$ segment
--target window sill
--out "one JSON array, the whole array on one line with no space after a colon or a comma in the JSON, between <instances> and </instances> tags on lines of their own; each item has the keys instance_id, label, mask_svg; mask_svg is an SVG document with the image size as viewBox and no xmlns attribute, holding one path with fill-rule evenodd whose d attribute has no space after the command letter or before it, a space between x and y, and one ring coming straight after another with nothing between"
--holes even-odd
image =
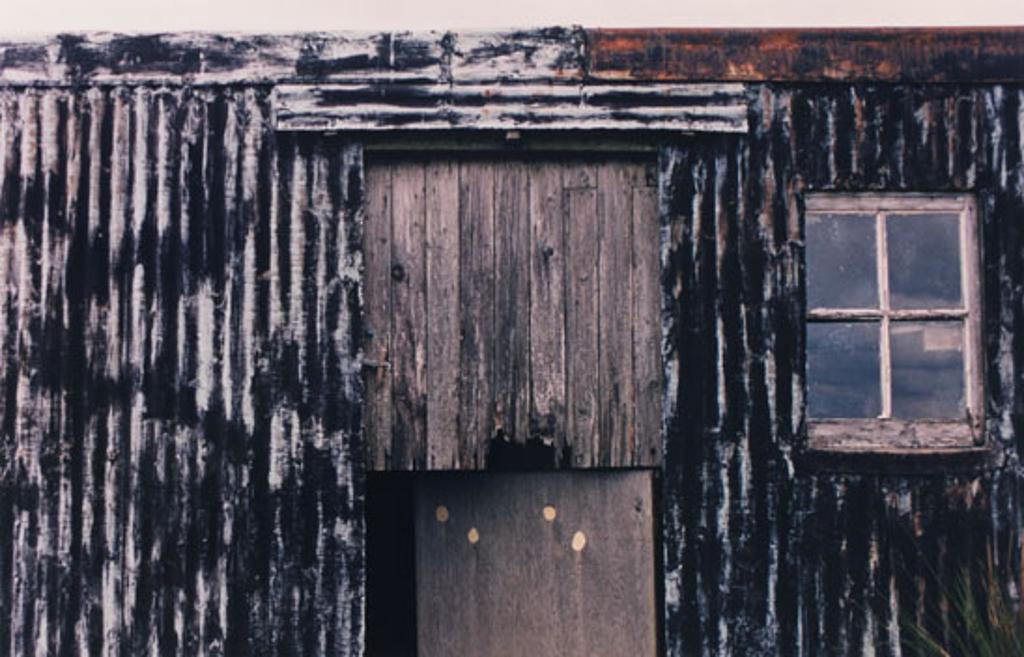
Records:
<instances>
[{"instance_id":1,"label":"window sill","mask_svg":"<svg viewBox=\"0 0 1024 657\"><path fill-rule=\"evenodd\" d=\"M975 473L999 468L1001 456L990 446L968 448L861 450L807 448L798 456L797 465L801 470L817 473L874 474L881 475L923 475Z\"/></svg>"},{"instance_id":2,"label":"window sill","mask_svg":"<svg viewBox=\"0 0 1024 657\"><path fill-rule=\"evenodd\" d=\"M966 421L931 420L861 419L843 419L839 420L816 420L809 423L809 446L814 449L849 449L865 451L896 449L916 450L923 449L960 449L980 446L981 426L974 427Z\"/></svg>"},{"instance_id":3,"label":"window sill","mask_svg":"<svg viewBox=\"0 0 1024 657\"><path fill-rule=\"evenodd\" d=\"M851 420L813 421L809 425L807 446L799 456L800 467L813 471L883 474L933 474L975 472L999 467L1000 455L992 446L977 443L980 429L974 429L965 421L916 421L867 419Z\"/></svg>"},{"instance_id":4,"label":"window sill","mask_svg":"<svg viewBox=\"0 0 1024 657\"><path fill-rule=\"evenodd\" d=\"M989 445L979 444L977 438L981 433L966 422L879 420L837 420L812 422L809 426L807 446L801 453L799 459L801 467L811 471L840 472L866 474L892 474L913 475L976 472L998 468L999 454Z\"/></svg>"}]
</instances>

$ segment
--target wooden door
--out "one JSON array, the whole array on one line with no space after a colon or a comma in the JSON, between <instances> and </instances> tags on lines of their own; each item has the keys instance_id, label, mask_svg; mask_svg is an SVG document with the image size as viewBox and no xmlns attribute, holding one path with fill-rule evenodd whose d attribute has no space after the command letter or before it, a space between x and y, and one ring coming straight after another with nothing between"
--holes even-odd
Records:
<instances>
[{"instance_id":1,"label":"wooden door","mask_svg":"<svg viewBox=\"0 0 1024 657\"><path fill-rule=\"evenodd\" d=\"M653 162L621 156L610 158L430 155L369 159L367 171L366 262L367 356L367 428L369 467L376 470L474 470L512 465L533 468L658 466L661 459L661 397L663 393L660 341L659 230Z\"/></svg>"},{"instance_id":2,"label":"wooden door","mask_svg":"<svg viewBox=\"0 0 1024 657\"><path fill-rule=\"evenodd\" d=\"M476 473L423 475L417 478L415 498L416 577L418 656L424 657L652 657L657 653L651 471L562 472L558 473Z\"/></svg>"}]
</instances>

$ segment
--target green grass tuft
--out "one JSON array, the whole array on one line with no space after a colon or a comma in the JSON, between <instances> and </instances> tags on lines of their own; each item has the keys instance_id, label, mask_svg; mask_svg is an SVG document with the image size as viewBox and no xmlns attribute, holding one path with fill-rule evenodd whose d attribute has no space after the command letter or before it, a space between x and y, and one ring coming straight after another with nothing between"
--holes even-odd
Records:
<instances>
[{"instance_id":1,"label":"green grass tuft","mask_svg":"<svg viewBox=\"0 0 1024 657\"><path fill-rule=\"evenodd\" d=\"M949 610L945 619L946 637L936 636L920 622L903 617L902 625L907 646L923 657L1024 657L1024 613L1011 599L1006 587L997 576L990 562L983 575L972 577L969 569L962 570L945 595Z\"/></svg>"}]
</instances>

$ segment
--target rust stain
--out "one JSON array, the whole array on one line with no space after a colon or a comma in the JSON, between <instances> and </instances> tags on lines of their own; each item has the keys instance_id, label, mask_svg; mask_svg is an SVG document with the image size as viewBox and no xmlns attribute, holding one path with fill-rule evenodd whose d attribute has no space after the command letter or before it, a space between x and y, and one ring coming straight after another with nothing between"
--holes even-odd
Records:
<instances>
[{"instance_id":1,"label":"rust stain","mask_svg":"<svg viewBox=\"0 0 1024 657\"><path fill-rule=\"evenodd\" d=\"M1024 27L999 28L901 29L747 29L743 30L595 29L587 31L589 75L599 79L761 81L849 81L864 80L918 82L944 82L953 81L992 82L1024 79Z\"/></svg>"}]
</instances>

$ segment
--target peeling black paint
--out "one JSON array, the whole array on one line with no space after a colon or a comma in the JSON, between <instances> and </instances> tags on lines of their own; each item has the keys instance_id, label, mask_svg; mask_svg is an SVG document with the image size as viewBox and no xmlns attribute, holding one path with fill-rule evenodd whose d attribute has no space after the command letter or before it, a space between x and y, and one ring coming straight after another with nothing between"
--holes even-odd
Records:
<instances>
[{"instance_id":1,"label":"peeling black paint","mask_svg":"<svg viewBox=\"0 0 1024 657\"><path fill-rule=\"evenodd\" d=\"M1014 217L1024 216L1019 121L1023 90L1017 87L851 85L757 87L749 137L692 138L661 155L662 202L668 240L663 273L667 359L678 380L668 411L663 494L668 654L850 655L857 654L901 655L898 614L932 614L943 587L934 574L952 578L962 567L977 568L995 551L997 571L1013 582L1019 572L1019 454L1016 442L1022 420L1014 371L1020 361L1019 233ZM981 203L985 262L985 335L990 449L930 463L921 457L806 460L803 453L803 334L802 231L798 218L804 192L823 191L953 191L978 194Z\"/></svg>"},{"instance_id":2,"label":"peeling black paint","mask_svg":"<svg viewBox=\"0 0 1024 657\"><path fill-rule=\"evenodd\" d=\"M9 172L0 204L14 209L0 237L3 378L0 382L0 654L196 654L201 651L261 655L361 654L363 605L361 387L357 370L361 307L360 262L361 150L346 143L278 137L270 130L266 93L258 90L112 90L0 92L0 123L5 135L19 125L19 139L0 149L1 170ZM299 288L279 286L278 267L306 279ZM307 212L270 200L306 198ZM305 178L281 177L301 169Z\"/></svg>"},{"instance_id":3,"label":"peeling black paint","mask_svg":"<svg viewBox=\"0 0 1024 657\"><path fill-rule=\"evenodd\" d=\"M168 87L138 83L147 75L200 76L274 61L278 80L396 70L423 82L452 81L452 67L523 55L526 67L547 44L564 45L538 74L607 75L594 67L594 37L580 30L542 30L472 43L447 33L437 42L395 34L358 44L309 36L298 49L276 38L207 37L199 44L171 35L58 38L63 90L16 83L0 92L0 363L0 654L156 654L359 655L362 648L362 386L356 366L364 333L360 284L363 189L361 148L334 137L273 133L267 84ZM662 477L665 646L668 655L802 655L901 654L897 614L929 614L946 578L991 556L1000 575L1016 582L1019 570L1024 340L1020 225L1024 209L1023 87L972 82L967 76L1020 77L1019 60L998 52L965 62L954 56L959 42L925 69L905 65L901 75L952 80L947 84L838 83L751 85L747 135L688 136L663 148L659 168L666 247L663 265L665 352L670 381ZM915 457L843 459L804 452L802 204L806 191L963 192L978 196L984 254L987 451L928 464ZM561 467L542 438L520 446L493 438L487 462L516 469ZM0 53L0 75L36 71L45 82L48 52L40 46L11 46ZM679 47L670 36L649 39L632 76L678 65ZM818 76L828 51L811 43L794 52L786 76ZM342 99L356 104L383 97L429 106L415 88L372 87ZM611 91L593 100L617 113L630 107L630 96ZM114 165L124 138L129 155L121 170ZM872 35L850 40L874 49ZM543 118L557 128L566 116Z\"/></svg>"}]
</instances>

